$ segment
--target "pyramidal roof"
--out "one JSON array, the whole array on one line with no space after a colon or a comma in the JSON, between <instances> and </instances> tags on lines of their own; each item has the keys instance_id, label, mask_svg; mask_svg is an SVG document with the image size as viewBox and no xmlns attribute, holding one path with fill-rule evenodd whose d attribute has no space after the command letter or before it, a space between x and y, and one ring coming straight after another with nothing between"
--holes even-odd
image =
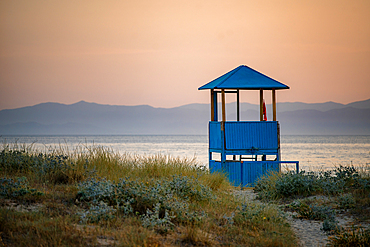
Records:
<instances>
[{"instance_id":1,"label":"pyramidal roof","mask_svg":"<svg viewBox=\"0 0 370 247\"><path fill-rule=\"evenodd\" d=\"M245 65L242 65L208 83L198 88L198 90L209 89L248 89L253 90L264 89L268 90L275 89L289 89L289 86L285 85Z\"/></svg>"}]
</instances>

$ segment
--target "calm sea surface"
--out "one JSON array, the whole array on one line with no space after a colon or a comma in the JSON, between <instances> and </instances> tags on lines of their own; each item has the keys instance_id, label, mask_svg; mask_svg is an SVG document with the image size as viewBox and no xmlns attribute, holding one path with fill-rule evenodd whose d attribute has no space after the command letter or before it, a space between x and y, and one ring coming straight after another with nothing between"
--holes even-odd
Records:
<instances>
[{"instance_id":1,"label":"calm sea surface","mask_svg":"<svg viewBox=\"0 0 370 247\"><path fill-rule=\"evenodd\" d=\"M157 154L160 153L177 157L186 157L191 158L196 157L199 163L206 165L208 164L208 137L201 135L139 135L113 135L109 136L99 135L95 136L91 135L83 136L58 136L0 136L0 143L8 144L12 147L16 142L19 145L33 145L33 148L43 152L61 147L73 151L76 147L97 145L111 148L114 152L147 155ZM370 163L370 136L281 136L281 160L299 160L301 169L308 170L326 169L341 165L350 165L363 166Z\"/></svg>"}]
</instances>

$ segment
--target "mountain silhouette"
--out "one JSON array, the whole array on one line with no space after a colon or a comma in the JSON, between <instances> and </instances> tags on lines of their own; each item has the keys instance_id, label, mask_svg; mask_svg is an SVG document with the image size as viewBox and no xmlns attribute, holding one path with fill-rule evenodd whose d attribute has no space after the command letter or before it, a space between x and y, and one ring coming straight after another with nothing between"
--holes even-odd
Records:
<instances>
[{"instance_id":1,"label":"mountain silhouette","mask_svg":"<svg viewBox=\"0 0 370 247\"><path fill-rule=\"evenodd\" d=\"M207 134L208 122L210 118L210 104L190 104L172 108L157 108L147 105L128 106L120 105L106 105L81 101L70 105L55 103L46 103L14 109L0 110L0 135L85 135L144 134L167 135L180 134L184 135L201 134ZM369 100L354 102L347 105L333 102L319 103L312 104L299 102L277 104L277 118L280 123L282 134L307 135L370 135L370 98ZM259 106L254 104L241 103L240 107L241 115L241 120L259 120ZM236 120L236 103L234 102L226 105L227 120ZM271 119L271 105L267 105L268 119Z\"/></svg>"}]
</instances>

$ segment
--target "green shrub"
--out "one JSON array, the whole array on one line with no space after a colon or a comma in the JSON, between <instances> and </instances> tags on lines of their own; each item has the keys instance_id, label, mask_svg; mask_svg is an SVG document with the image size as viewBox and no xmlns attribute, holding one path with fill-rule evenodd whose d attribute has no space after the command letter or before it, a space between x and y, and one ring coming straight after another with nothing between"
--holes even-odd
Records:
<instances>
[{"instance_id":1,"label":"green shrub","mask_svg":"<svg viewBox=\"0 0 370 247\"><path fill-rule=\"evenodd\" d=\"M235 215L231 219L226 217L228 222L233 222L237 226L249 225L252 223L263 224L268 221L277 224L283 224L285 219L283 212L269 204L263 204L245 203L235 211Z\"/></svg>"},{"instance_id":2,"label":"green shrub","mask_svg":"<svg viewBox=\"0 0 370 247\"><path fill-rule=\"evenodd\" d=\"M279 180L277 181L275 186L277 191L277 194L281 195L284 197L295 195L300 195L307 196L312 195L314 191L318 189L317 186L317 178L312 172L306 173L303 171L298 174L292 172L288 173Z\"/></svg>"},{"instance_id":3,"label":"green shrub","mask_svg":"<svg viewBox=\"0 0 370 247\"><path fill-rule=\"evenodd\" d=\"M8 148L4 148L0 153L0 170L11 173L14 172L26 172L33 168L33 167L38 165L42 162L43 156L42 154L36 155L30 154L28 153L24 150L9 150Z\"/></svg>"},{"instance_id":4,"label":"green shrub","mask_svg":"<svg viewBox=\"0 0 370 247\"><path fill-rule=\"evenodd\" d=\"M23 177L17 178L18 179L14 180L11 178L2 177L4 178L0 178L0 197L7 198L16 198L27 194L38 195L43 195L43 193L32 188L29 188L27 178Z\"/></svg>"},{"instance_id":5,"label":"green shrub","mask_svg":"<svg viewBox=\"0 0 370 247\"><path fill-rule=\"evenodd\" d=\"M152 211L148 208L146 214L141 217L143 226L151 229L155 229L157 231L161 233L167 233L169 229L173 229L174 224L170 221L177 216L172 215L174 213L170 214L166 209L164 212L164 216L160 217L161 211L161 205L162 204L158 203L154 206L154 210Z\"/></svg>"},{"instance_id":6,"label":"green shrub","mask_svg":"<svg viewBox=\"0 0 370 247\"><path fill-rule=\"evenodd\" d=\"M305 203L300 200L295 200L289 205L287 206L298 213L298 217L307 219L312 220L327 220L325 219L331 220L335 219L335 212L331 207L323 205L316 205L318 204L309 205Z\"/></svg>"},{"instance_id":7,"label":"green shrub","mask_svg":"<svg viewBox=\"0 0 370 247\"><path fill-rule=\"evenodd\" d=\"M77 196L77 200L95 203L102 201L125 215L133 213L140 215L148 215L148 212L155 212L157 205L160 205L161 218L165 216L166 211L175 217L170 218L180 222L195 224L207 216L204 212L199 212L195 210L190 210L191 203L195 201L200 202L205 201L209 201L216 198L211 189L206 186L201 184L197 179L184 176L180 176L174 175L171 179L151 180L145 183L137 180L122 179L117 183L104 179L99 180L95 178L91 178L83 182L78 185L79 190Z\"/></svg>"},{"instance_id":8,"label":"green shrub","mask_svg":"<svg viewBox=\"0 0 370 247\"><path fill-rule=\"evenodd\" d=\"M339 208L343 209L347 209L354 208L355 206L355 199L352 194L344 194L346 195L341 195L338 199L339 204Z\"/></svg>"},{"instance_id":9,"label":"green shrub","mask_svg":"<svg viewBox=\"0 0 370 247\"><path fill-rule=\"evenodd\" d=\"M322 230L330 234L337 233L339 233L342 229L337 223L335 220L331 219L325 219L323 222L321 230Z\"/></svg>"},{"instance_id":10,"label":"green shrub","mask_svg":"<svg viewBox=\"0 0 370 247\"><path fill-rule=\"evenodd\" d=\"M84 166L85 169L77 169L77 167L67 155L59 155L52 153L48 154L38 153L30 153L23 150L9 150L8 148L4 148L0 153L0 170L10 174L15 173L29 173L34 174L36 179L42 183L65 184L81 180L87 172L87 166Z\"/></svg>"},{"instance_id":11,"label":"green shrub","mask_svg":"<svg viewBox=\"0 0 370 247\"><path fill-rule=\"evenodd\" d=\"M336 195L354 189L370 190L370 179L367 177L361 177L354 166L349 166L347 167L341 166L331 171L308 172L302 171L298 174L293 172L283 173L278 175L270 174L261 178L257 181L254 189L258 194L259 198L264 199L273 199L302 196L308 196L317 194Z\"/></svg>"},{"instance_id":12,"label":"green shrub","mask_svg":"<svg viewBox=\"0 0 370 247\"><path fill-rule=\"evenodd\" d=\"M254 188L254 191L257 192L257 197L262 200L271 199L276 199L280 197L282 197L276 193L278 193L275 187L277 180L281 179L282 173L280 173L272 171L266 175L261 177L258 179Z\"/></svg>"},{"instance_id":13,"label":"green shrub","mask_svg":"<svg viewBox=\"0 0 370 247\"><path fill-rule=\"evenodd\" d=\"M102 220L109 220L114 218L114 213L117 211L112 206L108 206L107 204L102 201L99 201L101 202L91 204L89 207L89 210L79 213L81 220L82 223L96 223L101 221Z\"/></svg>"},{"instance_id":14,"label":"green shrub","mask_svg":"<svg viewBox=\"0 0 370 247\"><path fill-rule=\"evenodd\" d=\"M48 154L44 155L39 153L38 159L43 160L33 167L33 170L38 177L41 182L47 182L57 184L66 184L73 180L73 175L74 171L73 164L68 162L68 156L62 155L58 155Z\"/></svg>"},{"instance_id":15,"label":"green shrub","mask_svg":"<svg viewBox=\"0 0 370 247\"><path fill-rule=\"evenodd\" d=\"M359 177L359 176L358 172L354 166L344 166L340 165L340 166L335 168L334 173L335 171L335 176L337 179L341 179L347 182L351 182L351 181L355 180L355 178Z\"/></svg>"}]
</instances>

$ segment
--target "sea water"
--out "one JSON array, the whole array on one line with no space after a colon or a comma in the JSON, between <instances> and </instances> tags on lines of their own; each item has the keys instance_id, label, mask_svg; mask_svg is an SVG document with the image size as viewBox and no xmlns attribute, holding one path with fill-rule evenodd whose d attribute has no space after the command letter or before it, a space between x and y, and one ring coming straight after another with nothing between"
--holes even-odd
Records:
<instances>
[{"instance_id":1,"label":"sea water","mask_svg":"<svg viewBox=\"0 0 370 247\"><path fill-rule=\"evenodd\" d=\"M204 165L208 165L208 137L205 135L80 135L37 135L33 136L29 135L20 136L0 136L0 140L3 144L12 147L15 143L19 146L24 145L28 146L32 145L33 150L44 152L62 148L65 150L72 151L78 147L103 146L110 149L115 152L122 153L145 155L163 154L183 158L196 158L199 164ZM303 136L292 135L288 136L281 136L281 160L286 161L299 161L301 170L312 171L323 169L331 169L340 165L348 165L363 166L370 165L370 136ZM286 164L283 168L291 169L294 167Z\"/></svg>"}]
</instances>

